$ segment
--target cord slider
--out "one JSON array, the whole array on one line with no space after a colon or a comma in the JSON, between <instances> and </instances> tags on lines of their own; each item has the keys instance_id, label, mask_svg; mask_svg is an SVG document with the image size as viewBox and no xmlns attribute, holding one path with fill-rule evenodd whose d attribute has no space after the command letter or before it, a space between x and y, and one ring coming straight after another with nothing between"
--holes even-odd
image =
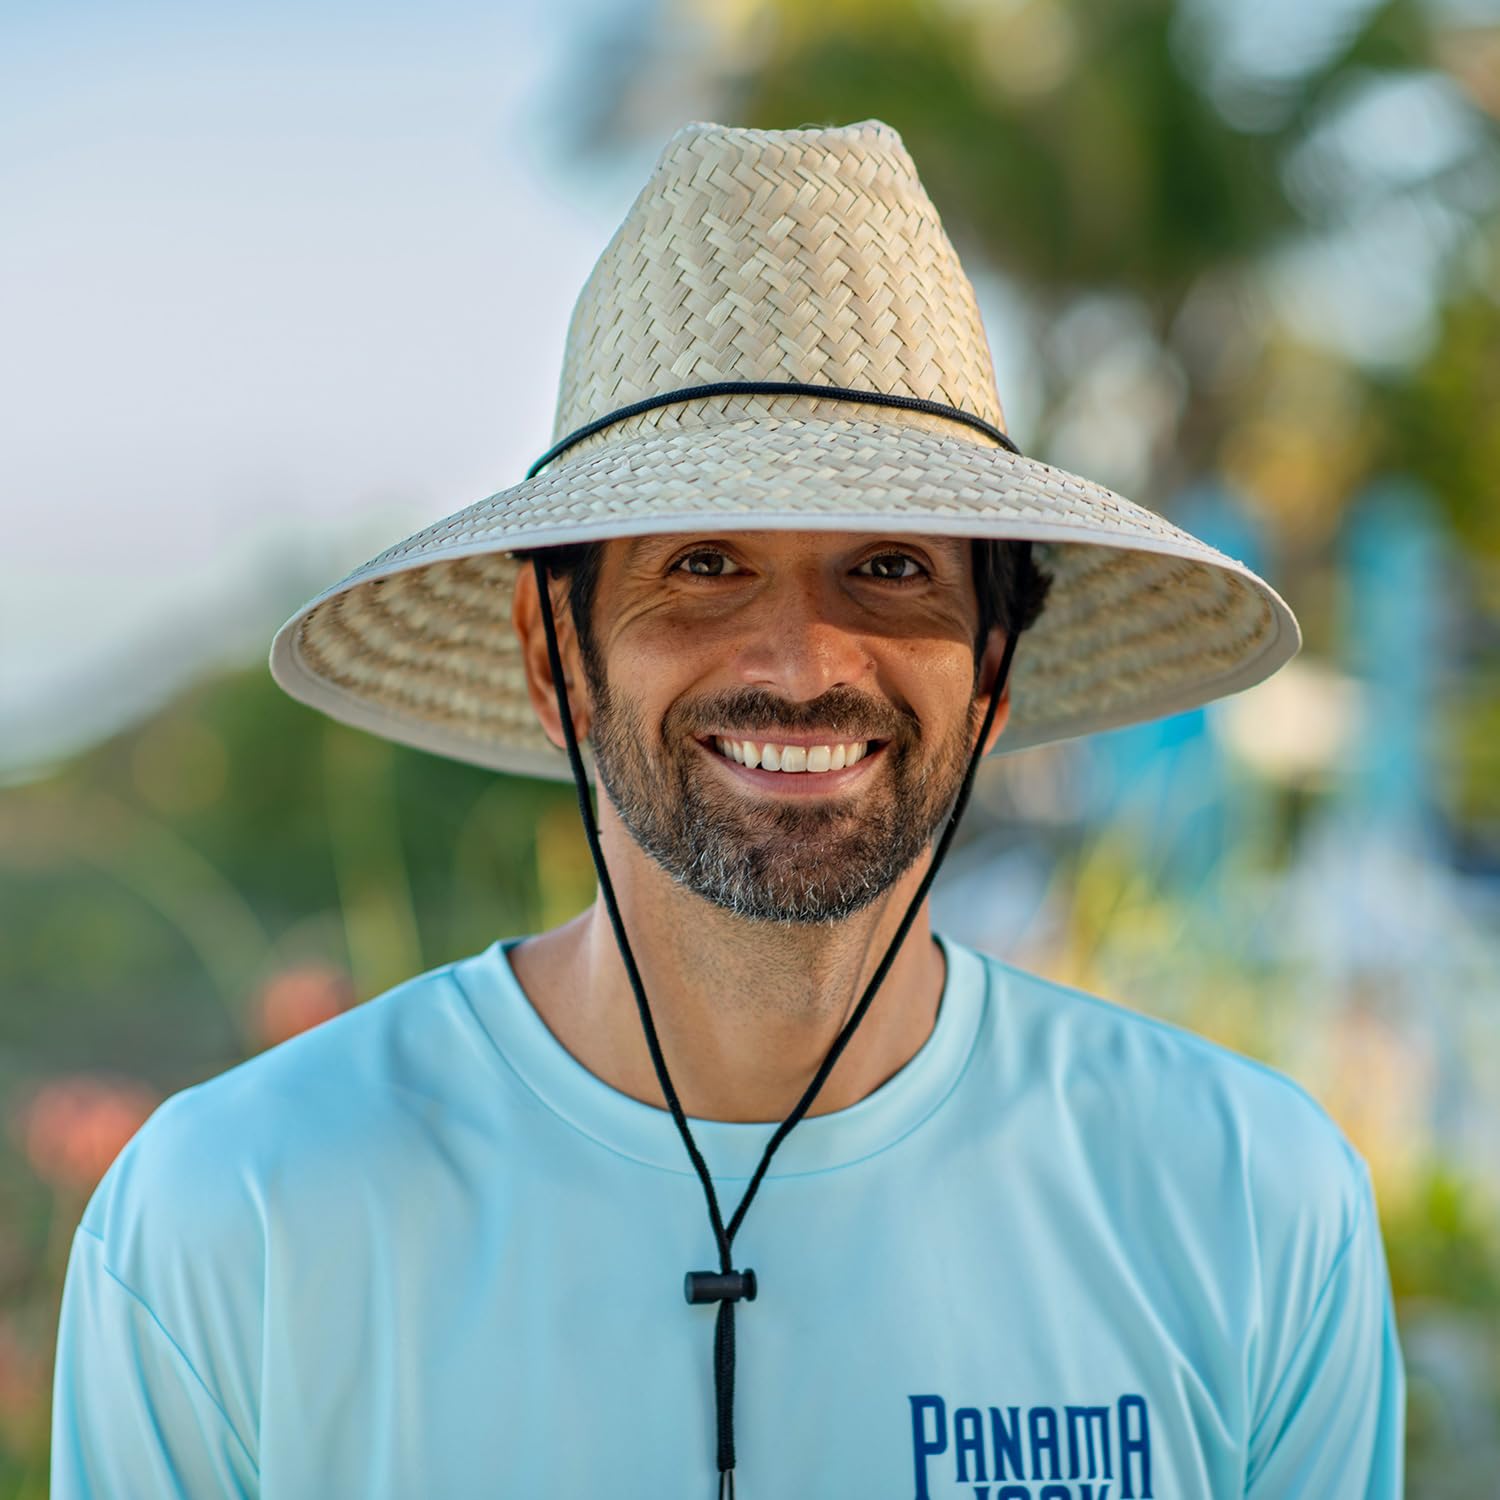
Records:
<instances>
[{"instance_id":1,"label":"cord slider","mask_svg":"<svg viewBox=\"0 0 1500 1500\"><path fill-rule=\"evenodd\" d=\"M724 1273L710 1271L690 1272L685 1274L684 1287L686 1301L691 1304L717 1302L754 1301L757 1293L756 1272L748 1270Z\"/></svg>"}]
</instances>

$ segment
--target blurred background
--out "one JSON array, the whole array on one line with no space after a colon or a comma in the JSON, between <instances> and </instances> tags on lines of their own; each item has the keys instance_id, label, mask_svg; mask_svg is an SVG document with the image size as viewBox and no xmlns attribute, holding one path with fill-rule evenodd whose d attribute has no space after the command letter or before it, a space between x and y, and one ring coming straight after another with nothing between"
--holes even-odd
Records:
<instances>
[{"instance_id":1,"label":"blurred background","mask_svg":"<svg viewBox=\"0 0 1500 1500\"><path fill-rule=\"evenodd\" d=\"M68 1243L89 1191L158 1101L433 966L574 914L593 895L569 789L499 777L348 731L283 697L264 666L271 634L300 603L407 533L514 482L549 444L564 332L579 287L675 127L692 118L772 128L882 118L901 131L978 290L1010 428L1023 449L1151 505L1272 579L1305 624L1305 653L1265 686L1193 714L991 763L934 902L939 926L1007 959L1179 1023L1291 1073L1327 1106L1376 1178L1410 1381L1408 1488L1424 1500L1497 1494L1500 1426L1500 0L564 0L555 6L9 1L0 12L0 327L0 1498L45 1495L53 1331Z\"/></svg>"}]
</instances>

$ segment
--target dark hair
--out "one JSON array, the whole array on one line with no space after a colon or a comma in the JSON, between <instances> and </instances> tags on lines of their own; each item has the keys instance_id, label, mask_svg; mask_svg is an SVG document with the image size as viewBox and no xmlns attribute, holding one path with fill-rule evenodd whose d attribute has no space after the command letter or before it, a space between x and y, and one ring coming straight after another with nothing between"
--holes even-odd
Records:
<instances>
[{"instance_id":1,"label":"dark hair","mask_svg":"<svg viewBox=\"0 0 1500 1500\"><path fill-rule=\"evenodd\" d=\"M975 643L976 668L992 628L1018 633L1031 627L1042 612L1053 578L1036 564L1030 541L973 539L970 546L979 612ZM596 655L591 620L602 558L602 543L597 540L516 553L525 562L540 554L552 575L568 579L568 601L580 647L586 660Z\"/></svg>"}]
</instances>

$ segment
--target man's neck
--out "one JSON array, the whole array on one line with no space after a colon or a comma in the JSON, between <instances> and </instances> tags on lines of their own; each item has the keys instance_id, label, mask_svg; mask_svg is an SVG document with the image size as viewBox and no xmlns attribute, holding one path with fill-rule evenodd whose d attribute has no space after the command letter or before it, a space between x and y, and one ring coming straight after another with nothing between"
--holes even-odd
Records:
<instances>
[{"instance_id":1,"label":"man's neck","mask_svg":"<svg viewBox=\"0 0 1500 1500\"><path fill-rule=\"evenodd\" d=\"M923 859L880 899L848 919L828 924L770 924L735 917L675 883L626 834L602 805L601 834L607 863L674 1087L686 1113L699 1118L764 1122L781 1120L793 1109L864 992L927 866ZM665 1109L622 957L601 898L573 922L523 942L511 951L512 966L525 993L558 1041L589 1071L625 1094ZM871 1093L909 1061L933 1030L944 978L944 959L931 934L925 901L869 1011L808 1112L813 1115L847 1107Z\"/></svg>"}]
</instances>

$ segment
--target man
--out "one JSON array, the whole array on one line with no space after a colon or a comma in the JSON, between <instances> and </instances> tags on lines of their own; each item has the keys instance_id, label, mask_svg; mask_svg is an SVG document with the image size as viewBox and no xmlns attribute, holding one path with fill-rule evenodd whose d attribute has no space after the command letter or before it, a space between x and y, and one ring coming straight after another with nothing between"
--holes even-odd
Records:
<instances>
[{"instance_id":1,"label":"man","mask_svg":"<svg viewBox=\"0 0 1500 1500\"><path fill-rule=\"evenodd\" d=\"M564 362L555 444L521 484L400 543L306 606L276 636L271 669L290 692L370 731L500 769L575 775L601 898L573 923L444 966L166 1103L123 1153L84 1214L64 1298L54 1434L55 1496L703 1496L955 1496L992 1500L1394 1496L1400 1494L1403 1380L1369 1175L1327 1117L1289 1081L1175 1029L1039 980L930 933L925 897L984 753L1171 712L1262 679L1297 649L1296 622L1264 582L1148 511L1017 453L1006 436L972 292L895 131L866 123L772 133L694 123L676 134L578 299ZM580 745L590 746L598 784L597 823Z\"/></svg>"}]
</instances>

